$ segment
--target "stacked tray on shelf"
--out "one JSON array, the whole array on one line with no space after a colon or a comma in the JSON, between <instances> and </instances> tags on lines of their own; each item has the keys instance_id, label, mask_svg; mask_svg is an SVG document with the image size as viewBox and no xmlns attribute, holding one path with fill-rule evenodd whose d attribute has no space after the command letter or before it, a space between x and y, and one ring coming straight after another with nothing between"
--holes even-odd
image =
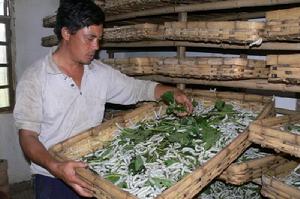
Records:
<instances>
[{"instance_id":1,"label":"stacked tray on shelf","mask_svg":"<svg viewBox=\"0 0 300 199\"><path fill-rule=\"evenodd\" d=\"M120 128L124 128L142 120L145 121L158 117L152 111L163 113L165 108L161 109L161 105L147 104L129 113L106 122L99 126L84 132L52 147L50 151L56 158L64 160L72 159L77 160L102 148L106 150L106 146L108 142L114 139L114 133ZM183 176L183 178L161 193L155 198L191 198L201 190L213 179L220 174L251 144L248 140L248 131L245 129L243 133L238 133L237 137L235 138L220 151L216 153L213 157L202 164L190 173ZM193 97L201 102L201 107L209 108L215 104L218 99L221 99L231 103L237 103L241 107L246 109L246 112L251 110L256 112L260 112L258 118L263 118L267 116L272 112L274 108L269 98L252 95L228 93L211 93L203 91L188 91ZM109 198L137 198L128 192L123 190L102 177L86 169L80 169L76 171L80 177L86 181L92 183L95 188L95 196Z\"/></svg>"},{"instance_id":2,"label":"stacked tray on shelf","mask_svg":"<svg viewBox=\"0 0 300 199\"><path fill-rule=\"evenodd\" d=\"M209 22L165 22L165 39L173 40L196 41L212 42L221 43L225 42L229 43L235 43L248 44L261 40L265 24L264 22L237 21L225 21L213 22L207 21Z\"/></svg>"},{"instance_id":3,"label":"stacked tray on shelf","mask_svg":"<svg viewBox=\"0 0 300 199\"><path fill-rule=\"evenodd\" d=\"M149 40L156 41L164 40L183 41L181 40L199 42L226 43L249 44L260 40L263 32L264 24L263 22L237 21L232 21L208 22L205 21L201 22L166 22L162 25L147 23L133 25L119 26L111 28L105 28L103 38L105 42L124 42L145 41ZM56 45L57 43L53 36L42 37L42 45L47 46Z\"/></svg>"},{"instance_id":4,"label":"stacked tray on shelf","mask_svg":"<svg viewBox=\"0 0 300 199\"><path fill-rule=\"evenodd\" d=\"M270 66L269 82L283 82L291 84L300 84L300 54L291 54L287 55L268 55L267 58L267 65Z\"/></svg>"},{"instance_id":5,"label":"stacked tray on shelf","mask_svg":"<svg viewBox=\"0 0 300 199\"><path fill-rule=\"evenodd\" d=\"M280 155L274 155L270 152L267 153L260 150L259 148L251 147L235 162L230 165L219 177L219 179L224 181L229 184L240 185L247 183L262 177L267 172L274 169L283 164L289 162L288 158L286 158Z\"/></svg>"},{"instance_id":6,"label":"stacked tray on shelf","mask_svg":"<svg viewBox=\"0 0 300 199\"><path fill-rule=\"evenodd\" d=\"M267 41L268 40L274 41L277 40L299 41L300 39L300 8L298 7L296 8L287 9L281 10L271 11L266 13L266 29L264 34Z\"/></svg>"},{"instance_id":7,"label":"stacked tray on shelf","mask_svg":"<svg viewBox=\"0 0 300 199\"><path fill-rule=\"evenodd\" d=\"M245 58L215 57L188 57L179 59L172 57L138 57L134 58L103 59L103 62L108 64L128 75L161 75L173 77L179 77L194 78L205 79L228 80L237 79L268 78L269 68L265 66L265 61L257 60L253 60Z\"/></svg>"},{"instance_id":8,"label":"stacked tray on shelf","mask_svg":"<svg viewBox=\"0 0 300 199\"><path fill-rule=\"evenodd\" d=\"M218 178L228 183L236 185L240 185L252 181L256 182L254 183L262 184L261 177L264 175L278 175L283 172L284 165L295 165L291 161L292 157L287 154L283 153L278 154L274 154L274 151L271 149L262 148L256 145L254 145L247 150L238 160L230 165ZM287 111L283 109L279 111L282 112L288 117L288 115L292 116L298 114L293 111ZM271 112L267 118L276 116L274 115L278 113L276 109L275 111ZM272 121L271 123L265 123L265 125L270 127L274 125ZM262 120L267 120L266 118Z\"/></svg>"},{"instance_id":9,"label":"stacked tray on shelf","mask_svg":"<svg viewBox=\"0 0 300 199\"><path fill-rule=\"evenodd\" d=\"M130 25L126 26L122 26L111 28L105 28L103 37L104 41L109 42L118 42L123 41L121 42L132 41L155 40L163 40L164 36L164 27L160 25L147 23L143 23L145 24Z\"/></svg>"},{"instance_id":10,"label":"stacked tray on shelf","mask_svg":"<svg viewBox=\"0 0 300 199\"><path fill-rule=\"evenodd\" d=\"M50 47L58 45L59 42L57 36L55 35L52 35L48 36L42 37L41 41L41 45L44 47Z\"/></svg>"},{"instance_id":11,"label":"stacked tray on shelf","mask_svg":"<svg viewBox=\"0 0 300 199\"><path fill-rule=\"evenodd\" d=\"M264 147L271 148L275 150L290 154L297 157L300 157L300 127L299 129L300 121L300 115L289 115L274 117L267 118L253 122L249 127L250 131L249 136L249 140Z\"/></svg>"}]
</instances>

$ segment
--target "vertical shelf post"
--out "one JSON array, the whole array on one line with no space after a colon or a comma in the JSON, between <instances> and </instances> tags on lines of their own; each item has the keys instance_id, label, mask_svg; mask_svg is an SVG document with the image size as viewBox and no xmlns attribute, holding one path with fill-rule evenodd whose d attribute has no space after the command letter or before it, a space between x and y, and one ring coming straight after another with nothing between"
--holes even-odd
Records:
<instances>
[{"instance_id":1,"label":"vertical shelf post","mask_svg":"<svg viewBox=\"0 0 300 199\"><path fill-rule=\"evenodd\" d=\"M186 47L182 46L178 46L177 49L177 57L179 60L185 58L186 54ZM182 12L178 14L178 21L182 22L186 22L187 20L187 12ZM182 90L186 89L185 88L185 84L180 83L182 84L177 84L177 88L181 89Z\"/></svg>"},{"instance_id":2,"label":"vertical shelf post","mask_svg":"<svg viewBox=\"0 0 300 199\"><path fill-rule=\"evenodd\" d=\"M110 50L107 50L108 58L113 59L114 57L114 52Z\"/></svg>"}]
</instances>

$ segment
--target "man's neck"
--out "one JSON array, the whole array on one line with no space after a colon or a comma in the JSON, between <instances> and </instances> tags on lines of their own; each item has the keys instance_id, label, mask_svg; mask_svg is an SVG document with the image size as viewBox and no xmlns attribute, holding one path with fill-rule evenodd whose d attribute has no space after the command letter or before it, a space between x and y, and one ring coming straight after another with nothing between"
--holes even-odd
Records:
<instances>
[{"instance_id":1,"label":"man's neck","mask_svg":"<svg viewBox=\"0 0 300 199\"><path fill-rule=\"evenodd\" d=\"M82 78L84 71L84 69L83 64L80 63L73 60L68 52L69 51L64 50L64 48L59 47L53 54L53 60L54 62L58 67L61 71L61 72L70 77L71 77L78 87L80 88Z\"/></svg>"},{"instance_id":2,"label":"man's neck","mask_svg":"<svg viewBox=\"0 0 300 199\"><path fill-rule=\"evenodd\" d=\"M79 67L83 67L83 64L80 63L75 61L72 57L68 50L63 47L64 46L59 46L55 52L53 54L53 58L54 62L58 65L59 68L66 68L71 69L69 70L75 69Z\"/></svg>"}]
</instances>

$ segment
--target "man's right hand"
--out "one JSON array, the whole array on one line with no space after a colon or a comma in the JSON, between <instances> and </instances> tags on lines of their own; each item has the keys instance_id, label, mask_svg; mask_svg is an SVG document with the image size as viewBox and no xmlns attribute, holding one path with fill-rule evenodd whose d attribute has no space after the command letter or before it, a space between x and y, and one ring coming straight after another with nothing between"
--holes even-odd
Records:
<instances>
[{"instance_id":1,"label":"man's right hand","mask_svg":"<svg viewBox=\"0 0 300 199\"><path fill-rule=\"evenodd\" d=\"M68 161L66 162L56 162L49 165L49 171L56 177L63 180L66 183L70 186L80 195L86 197L93 197L92 186L79 178L76 174L75 169L78 168L86 168L87 166L85 163L81 162L72 161Z\"/></svg>"},{"instance_id":2,"label":"man's right hand","mask_svg":"<svg viewBox=\"0 0 300 199\"><path fill-rule=\"evenodd\" d=\"M26 156L33 162L47 169L50 173L56 177L62 179L66 183L72 187L79 195L86 197L92 197L92 186L79 178L76 174L75 169L78 168L84 168L88 165L82 162L71 161L63 162L56 161L39 140L37 133L32 131L21 129L19 133L20 144Z\"/></svg>"}]
</instances>

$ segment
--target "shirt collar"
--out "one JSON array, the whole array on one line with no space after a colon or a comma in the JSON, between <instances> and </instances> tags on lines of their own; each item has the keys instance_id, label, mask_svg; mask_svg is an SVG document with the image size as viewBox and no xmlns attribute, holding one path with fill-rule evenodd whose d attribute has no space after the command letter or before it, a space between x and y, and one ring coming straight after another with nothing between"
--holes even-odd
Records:
<instances>
[{"instance_id":1,"label":"shirt collar","mask_svg":"<svg viewBox=\"0 0 300 199\"><path fill-rule=\"evenodd\" d=\"M47 56L47 63L48 61L47 68L47 72L50 74L62 74L61 70L60 70L55 62L54 63L53 57L53 53L56 51L57 47L57 46L50 48L50 51ZM84 65L84 69L85 71L88 70L93 70L95 68L94 65L94 60L88 65Z\"/></svg>"}]
</instances>

